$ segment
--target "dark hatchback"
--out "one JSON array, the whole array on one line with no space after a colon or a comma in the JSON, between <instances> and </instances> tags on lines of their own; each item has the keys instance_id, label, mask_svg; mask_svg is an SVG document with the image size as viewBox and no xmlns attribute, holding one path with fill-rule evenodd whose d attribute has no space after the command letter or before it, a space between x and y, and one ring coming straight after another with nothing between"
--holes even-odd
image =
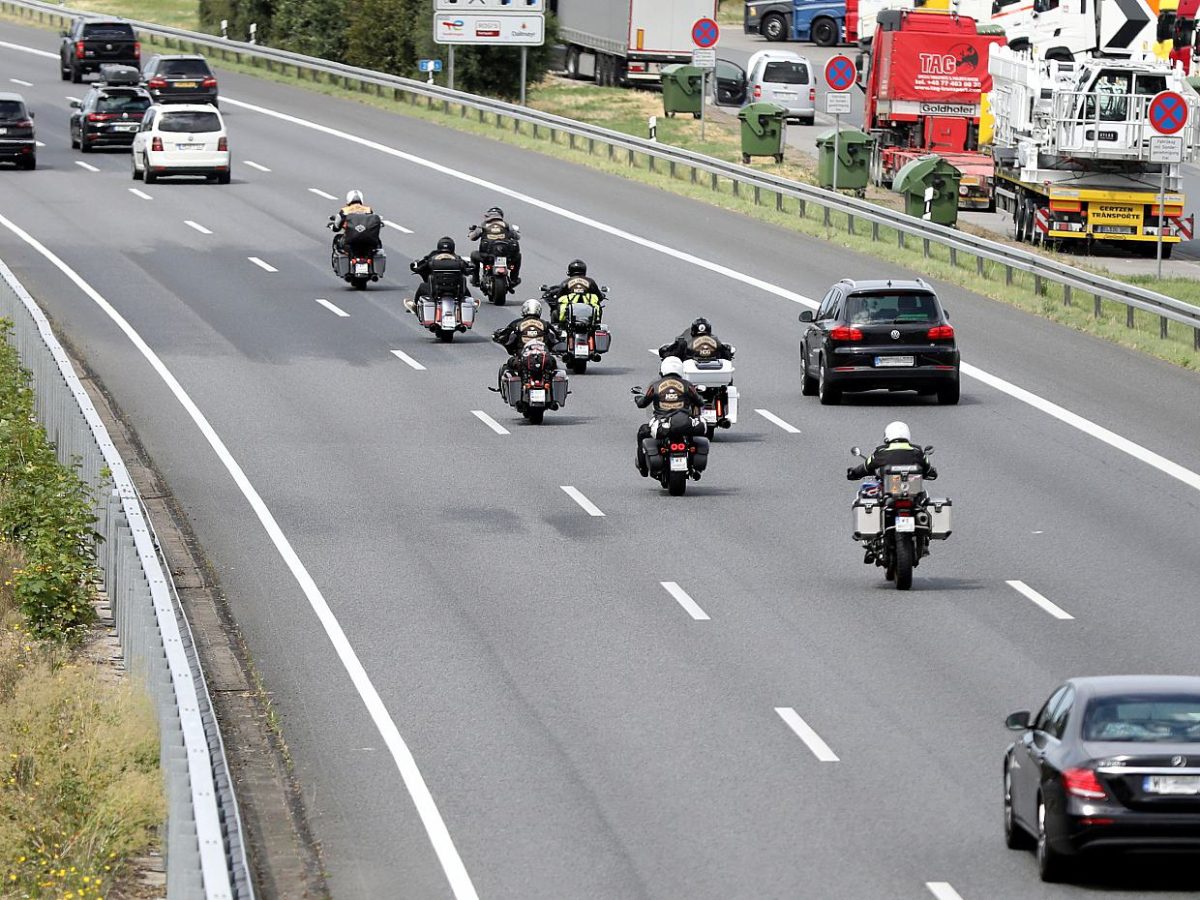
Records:
<instances>
[{"instance_id":1,"label":"dark hatchback","mask_svg":"<svg viewBox=\"0 0 1200 900\"><path fill-rule=\"evenodd\" d=\"M1119 851L1200 853L1200 676L1109 676L1071 679L1054 691L1035 717L1025 710L1008 715L1006 726L1022 735L1007 748L1004 759L1004 832L1009 848L1036 847L1039 873L1044 881L1065 880L1080 854Z\"/></svg>"},{"instance_id":2,"label":"dark hatchback","mask_svg":"<svg viewBox=\"0 0 1200 900\"><path fill-rule=\"evenodd\" d=\"M843 393L875 390L908 391L936 395L941 404L956 404L959 400L959 354L954 330L932 287L922 280L841 280L828 291L815 314L807 310L799 318L807 327L800 344L802 393L807 396L817 395L823 405L839 403Z\"/></svg>"},{"instance_id":3,"label":"dark hatchback","mask_svg":"<svg viewBox=\"0 0 1200 900\"><path fill-rule=\"evenodd\" d=\"M31 170L36 168L36 139L32 113L20 94L9 92L0 92L0 161L15 162L18 167Z\"/></svg>"},{"instance_id":4,"label":"dark hatchback","mask_svg":"<svg viewBox=\"0 0 1200 900\"><path fill-rule=\"evenodd\" d=\"M109 146L130 147L139 128L145 112L153 102L146 90L136 87L110 87L99 85L92 88L79 104L71 103L75 109L69 119L70 145L86 153L95 148Z\"/></svg>"},{"instance_id":5,"label":"dark hatchback","mask_svg":"<svg viewBox=\"0 0 1200 900\"><path fill-rule=\"evenodd\" d=\"M156 55L150 59L143 69L143 83L155 102L207 103L218 106L218 81L204 57L197 55Z\"/></svg>"}]
</instances>

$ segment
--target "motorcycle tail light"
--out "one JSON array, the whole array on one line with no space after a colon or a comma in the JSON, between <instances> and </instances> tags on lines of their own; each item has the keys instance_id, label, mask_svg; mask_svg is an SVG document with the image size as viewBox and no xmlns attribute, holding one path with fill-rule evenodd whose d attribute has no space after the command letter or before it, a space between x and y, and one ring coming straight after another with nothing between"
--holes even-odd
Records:
<instances>
[{"instance_id":1,"label":"motorcycle tail light","mask_svg":"<svg viewBox=\"0 0 1200 900\"><path fill-rule=\"evenodd\" d=\"M1067 793L1076 797L1091 800L1107 799L1107 793L1093 770L1084 768L1073 768L1065 770L1062 774L1062 780L1063 786Z\"/></svg>"},{"instance_id":2,"label":"motorcycle tail light","mask_svg":"<svg viewBox=\"0 0 1200 900\"><path fill-rule=\"evenodd\" d=\"M857 342L863 340L863 332L857 328L845 326L840 326L831 330L829 334L830 339L835 342Z\"/></svg>"},{"instance_id":3,"label":"motorcycle tail light","mask_svg":"<svg viewBox=\"0 0 1200 900\"><path fill-rule=\"evenodd\" d=\"M75 54L77 59L83 59L85 55L85 44L82 40L75 43Z\"/></svg>"},{"instance_id":4,"label":"motorcycle tail light","mask_svg":"<svg viewBox=\"0 0 1200 900\"><path fill-rule=\"evenodd\" d=\"M163 151L163 142L161 137L156 136L152 139L151 148L154 151Z\"/></svg>"},{"instance_id":5,"label":"motorcycle tail light","mask_svg":"<svg viewBox=\"0 0 1200 900\"><path fill-rule=\"evenodd\" d=\"M926 333L929 340L948 340L953 339L955 335L954 328L949 325L939 325L932 328Z\"/></svg>"},{"instance_id":6,"label":"motorcycle tail light","mask_svg":"<svg viewBox=\"0 0 1200 900\"><path fill-rule=\"evenodd\" d=\"M912 509L912 500L896 500L894 504L895 508L900 509Z\"/></svg>"},{"instance_id":7,"label":"motorcycle tail light","mask_svg":"<svg viewBox=\"0 0 1200 900\"><path fill-rule=\"evenodd\" d=\"M682 443L672 443L670 446L671 451L676 452L681 452L686 450L686 444Z\"/></svg>"}]
</instances>

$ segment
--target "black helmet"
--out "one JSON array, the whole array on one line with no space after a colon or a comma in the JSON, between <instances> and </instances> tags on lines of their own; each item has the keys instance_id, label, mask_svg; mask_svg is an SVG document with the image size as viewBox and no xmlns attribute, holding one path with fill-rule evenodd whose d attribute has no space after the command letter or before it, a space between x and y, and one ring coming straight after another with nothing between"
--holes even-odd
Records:
<instances>
[{"instance_id":1,"label":"black helmet","mask_svg":"<svg viewBox=\"0 0 1200 900\"><path fill-rule=\"evenodd\" d=\"M450 236L444 236L437 241L437 252L455 253L455 242Z\"/></svg>"},{"instance_id":2,"label":"black helmet","mask_svg":"<svg viewBox=\"0 0 1200 900\"><path fill-rule=\"evenodd\" d=\"M485 218L491 218L504 219L504 213L502 209L498 207L492 207L486 211Z\"/></svg>"},{"instance_id":3,"label":"black helmet","mask_svg":"<svg viewBox=\"0 0 1200 900\"><path fill-rule=\"evenodd\" d=\"M707 319L700 317L693 321L691 328L691 334L694 336L702 335L711 333L711 326Z\"/></svg>"},{"instance_id":4,"label":"black helmet","mask_svg":"<svg viewBox=\"0 0 1200 900\"><path fill-rule=\"evenodd\" d=\"M586 276L587 272L587 264L581 259L575 259L568 264L567 271L567 276Z\"/></svg>"}]
</instances>

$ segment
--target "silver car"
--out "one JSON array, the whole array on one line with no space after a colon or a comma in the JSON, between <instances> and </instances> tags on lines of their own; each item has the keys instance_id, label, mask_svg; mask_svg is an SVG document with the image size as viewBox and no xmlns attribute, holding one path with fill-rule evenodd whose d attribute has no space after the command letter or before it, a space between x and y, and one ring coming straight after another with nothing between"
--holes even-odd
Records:
<instances>
[{"instance_id":1,"label":"silver car","mask_svg":"<svg viewBox=\"0 0 1200 900\"><path fill-rule=\"evenodd\" d=\"M813 125L815 116L816 88L813 69L808 59L794 52L782 51L758 51L750 57L747 72L747 100L751 102L763 101L775 103L787 109L787 117L806 125Z\"/></svg>"}]
</instances>

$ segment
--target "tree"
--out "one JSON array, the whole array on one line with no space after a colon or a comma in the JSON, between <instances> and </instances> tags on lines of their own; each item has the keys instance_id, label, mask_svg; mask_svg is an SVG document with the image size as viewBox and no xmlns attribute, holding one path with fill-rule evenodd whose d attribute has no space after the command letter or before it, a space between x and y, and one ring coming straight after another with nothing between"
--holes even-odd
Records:
<instances>
[{"instance_id":1,"label":"tree","mask_svg":"<svg viewBox=\"0 0 1200 900\"><path fill-rule=\"evenodd\" d=\"M315 56L334 61L344 61L346 43L347 17L347 0L278 0L271 32L271 45L305 55Z\"/></svg>"},{"instance_id":2,"label":"tree","mask_svg":"<svg viewBox=\"0 0 1200 900\"><path fill-rule=\"evenodd\" d=\"M345 60L348 64L403 76L416 75L416 61L418 57L418 31L425 27L417 7L427 7L429 2L415 3L411 0L356 0L347 11L346 48Z\"/></svg>"}]
</instances>

